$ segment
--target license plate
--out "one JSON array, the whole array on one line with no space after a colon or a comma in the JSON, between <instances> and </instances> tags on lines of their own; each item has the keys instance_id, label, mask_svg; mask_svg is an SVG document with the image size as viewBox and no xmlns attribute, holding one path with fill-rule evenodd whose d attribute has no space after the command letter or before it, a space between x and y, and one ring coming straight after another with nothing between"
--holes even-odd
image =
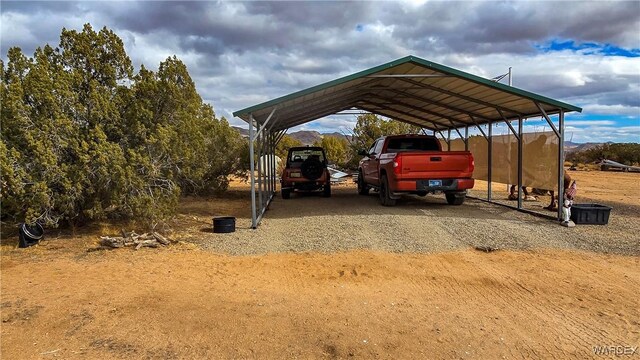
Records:
<instances>
[{"instance_id":1,"label":"license plate","mask_svg":"<svg viewBox=\"0 0 640 360\"><path fill-rule=\"evenodd\" d=\"M292 173L291 172L290 177L295 178L299 178L301 177L301 173Z\"/></svg>"},{"instance_id":2,"label":"license plate","mask_svg":"<svg viewBox=\"0 0 640 360\"><path fill-rule=\"evenodd\" d=\"M429 180L428 185L429 183L429 187L441 187L442 185L442 180Z\"/></svg>"}]
</instances>

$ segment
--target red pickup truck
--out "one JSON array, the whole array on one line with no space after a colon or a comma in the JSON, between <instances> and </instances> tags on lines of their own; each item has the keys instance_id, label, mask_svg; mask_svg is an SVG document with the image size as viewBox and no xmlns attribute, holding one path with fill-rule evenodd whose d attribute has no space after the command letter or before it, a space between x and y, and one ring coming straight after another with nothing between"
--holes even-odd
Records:
<instances>
[{"instance_id":1,"label":"red pickup truck","mask_svg":"<svg viewBox=\"0 0 640 360\"><path fill-rule=\"evenodd\" d=\"M378 189L381 203L385 206L393 206L402 193L416 194L422 196L432 193L444 192L447 202L452 205L460 205L464 202L466 195L466 190L474 187L474 180L472 176L474 168L474 160L472 154L467 151L442 151L440 143L434 136L420 135L399 135L382 137L376 140L368 151L362 150L358 154L365 157L359 162L358 185L358 192L362 195L367 195L371 187Z\"/></svg>"}]
</instances>

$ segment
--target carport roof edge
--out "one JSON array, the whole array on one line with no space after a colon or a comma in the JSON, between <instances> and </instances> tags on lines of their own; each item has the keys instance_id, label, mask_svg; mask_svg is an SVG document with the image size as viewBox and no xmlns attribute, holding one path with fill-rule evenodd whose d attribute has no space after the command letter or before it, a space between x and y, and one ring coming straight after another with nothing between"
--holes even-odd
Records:
<instances>
[{"instance_id":1,"label":"carport roof edge","mask_svg":"<svg viewBox=\"0 0 640 360\"><path fill-rule=\"evenodd\" d=\"M573 111L582 112L582 108L569 104L518 88L503 84L475 75L430 61L411 55L405 57L371 68L305 89L258 104L234 112L233 116L238 117L248 122L250 121L248 115L254 112L270 108L295 99L331 88L351 81L356 80L390 69L409 63L469 82L496 90L510 95L514 95L522 99L526 99L560 109L564 111ZM542 116L542 112L539 114L526 114L529 116ZM312 121L323 116L319 116L304 122ZM341 111L336 104L335 112ZM480 120L478 123L486 123L487 121ZM406 121L406 119L399 118L400 121ZM442 118L448 118L446 115Z\"/></svg>"}]
</instances>

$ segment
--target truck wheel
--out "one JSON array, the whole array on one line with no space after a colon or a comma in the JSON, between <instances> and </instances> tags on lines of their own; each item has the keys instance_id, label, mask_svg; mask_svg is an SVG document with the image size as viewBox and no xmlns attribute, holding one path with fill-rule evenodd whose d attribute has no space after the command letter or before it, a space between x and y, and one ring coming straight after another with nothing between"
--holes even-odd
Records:
<instances>
[{"instance_id":1,"label":"truck wheel","mask_svg":"<svg viewBox=\"0 0 640 360\"><path fill-rule=\"evenodd\" d=\"M462 205L464 202L466 197L466 193L464 192L453 192L449 193L445 193L445 196L447 201L449 205Z\"/></svg>"},{"instance_id":2,"label":"truck wheel","mask_svg":"<svg viewBox=\"0 0 640 360\"><path fill-rule=\"evenodd\" d=\"M358 187L358 194L363 195L368 195L369 193L369 188L367 184L365 183L363 175L361 169L358 174L357 189Z\"/></svg>"},{"instance_id":3,"label":"truck wheel","mask_svg":"<svg viewBox=\"0 0 640 360\"><path fill-rule=\"evenodd\" d=\"M281 192L282 198L285 199L289 199L290 197L291 190L289 189L282 189Z\"/></svg>"},{"instance_id":4,"label":"truck wheel","mask_svg":"<svg viewBox=\"0 0 640 360\"><path fill-rule=\"evenodd\" d=\"M388 180L386 175L385 175L381 177L380 189L379 191L380 201L383 206L395 206L396 202L396 200L391 198L390 195L390 191L388 183Z\"/></svg>"},{"instance_id":5,"label":"truck wheel","mask_svg":"<svg viewBox=\"0 0 640 360\"><path fill-rule=\"evenodd\" d=\"M323 197L331 197L331 185L329 181L324 187L323 192Z\"/></svg>"}]
</instances>

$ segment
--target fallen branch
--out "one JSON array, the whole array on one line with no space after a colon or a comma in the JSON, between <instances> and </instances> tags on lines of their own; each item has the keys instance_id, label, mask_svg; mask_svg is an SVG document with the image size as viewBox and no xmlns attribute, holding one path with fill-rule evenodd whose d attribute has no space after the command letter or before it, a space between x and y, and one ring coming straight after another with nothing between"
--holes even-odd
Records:
<instances>
[{"instance_id":1,"label":"fallen branch","mask_svg":"<svg viewBox=\"0 0 640 360\"><path fill-rule=\"evenodd\" d=\"M170 240L166 238L157 232L153 232L152 234L156 240L160 243L164 245L168 245L170 242Z\"/></svg>"},{"instance_id":2,"label":"fallen branch","mask_svg":"<svg viewBox=\"0 0 640 360\"><path fill-rule=\"evenodd\" d=\"M168 246L172 241L157 232L138 234L134 232L127 232L123 230L121 232L122 236L110 237L112 236L101 236L98 247L93 249L89 249L89 251L93 251L107 249L111 249L127 247L133 247L137 250L143 247L147 247L156 248L160 246Z\"/></svg>"}]
</instances>

